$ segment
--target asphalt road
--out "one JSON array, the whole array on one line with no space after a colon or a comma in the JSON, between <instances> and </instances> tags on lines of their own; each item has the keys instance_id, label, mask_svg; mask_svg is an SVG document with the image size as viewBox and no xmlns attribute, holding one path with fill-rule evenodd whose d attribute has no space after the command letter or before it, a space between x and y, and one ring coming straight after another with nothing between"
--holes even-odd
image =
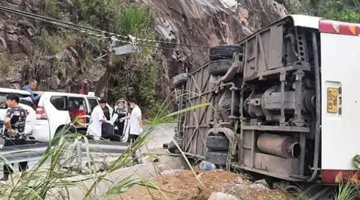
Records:
<instances>
[{"instance_id":1,"label":"asphalt road","mask_svg":"<svg viewBox=\"0 0 360 200\"><path fill-rule=\"evenodd\" d=\"M150 135L149 141L145 144L141 150L142 153L150 150L162 148L164 143L169 143L174 135L174 129L176 125L177 124L162 124L157 127L156 128ZM114 154L112 155L108 153L96 153L92 154L92 155L95 161L100 161L104 160L104 157L116 158L118 155ZM29 169L31 170L36 164L40 158L37 159L29 162ZM88 160L86 155L85 154L82 159L83 166ZM3 166L4 165L0 164L0 172L4 171L3 170ZM44 168L45 168L49 165L44 164ZM17 169L17 164L15 164L15 169ZM48 163L50 162L49 160Z\"/></svg>"}]
</instances>

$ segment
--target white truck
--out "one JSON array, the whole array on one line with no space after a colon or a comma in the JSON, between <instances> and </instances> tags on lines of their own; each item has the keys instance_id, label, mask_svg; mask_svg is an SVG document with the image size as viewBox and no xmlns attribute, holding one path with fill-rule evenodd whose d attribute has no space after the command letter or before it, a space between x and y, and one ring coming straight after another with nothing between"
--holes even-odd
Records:
<instances>
[{"instance_id":1,"label":"white truck","mask_svg":"<svg viewBox=\"0 0 360 200\"><path fill-rule=\"evenodd\" d=\"M360 73L360 25L323 19L316 17L300 15L290 15L241 40L238 44L219 46L210 49L210 61L201 67L192 71L185 76L181 74L174 77L174 85L180 96L177 97L180 109L203 103L210 102L211 106L204 107L178 116L177 134L182 140L182 149L189 155L203 157L214 164L237 168L276 179L301 182L311 182L320 181L324 184L334 184L339 181L360 180L358 169L353 166L352 158L360 153L360 136L358 124L360 120L360 91L356 90Z\"/></svg>"},{"instance_id":2,"label":"white truck","mask_svg":"<svg viewBox=\"0 0 360 200\"><path fill-rule=\"evenodd\" d=\"M74 123L70 131L80 133L86 135L87 133L87 127L90 122L91 118L90 118L92 110L99 104L99 98L93 95L87 94L89 95L72 93L55 92L43 91L44 92L37 91L36 94L41 96L39 102L36 106L36 124L33 131L33 135L38 142L49 142L56 134L61 132L64 128L64 126L68 126L71 122L72 123L78 116L82 123ZM111 117L113 113L113 108L107 104L106 106L109 112ZM128 132L123 134L128 138Z\"/></svg>"}]
</instances>

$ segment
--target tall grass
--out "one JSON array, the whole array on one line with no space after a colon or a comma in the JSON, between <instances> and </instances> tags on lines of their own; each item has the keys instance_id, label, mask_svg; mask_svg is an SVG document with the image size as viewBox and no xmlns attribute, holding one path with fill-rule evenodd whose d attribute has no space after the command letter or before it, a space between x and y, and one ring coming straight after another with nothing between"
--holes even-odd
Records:
<instances>
[{"instance_id":1,"label":"tall grass","mask_svg":"<svg viewBox=\"0 0 360 200\"><path fill-rule=\"evenodd\" d=\"M355 185L349 182L344 184L344 183L339 185L339 190L335 197L335 200L356 200L360 199L360 192L358 186L359 185Z\"/></svg>"},{"instance_id":2,"label":"tall grass","mask_svg":"<svg viewBox=\"0 0 360 200\"><path fill-rule=\"evenodd\" d=\"M0 195L8 199L25 200L66 199L70 199L70 188L76 187L81 188L85 195L84 199L90 199L94 195L98 185L105 182L112 184L110 188L105 192L105 196L108 196L123 193L129 188L135 185L141 185L148 188L159 189L158 187L150 182L138 179L134 179L131 175L117 183L113 183L105 177L119 169L130 165L133 161L135 152L139 150L149 139L151 134L159 124L171 117L184 112L188 112L201 107L210 105L206 103L194 107L185 109L165 116L155 117L139 138L135 142L130 144L128 148L113 162L107 166L104 173L97 173L96 170L89 170L91 177L93 177L91 185L87 187L80 183L75 183L68 179L79 175L69 168L63 169L70 165L74 165L76 156L72 147L73 142L81 139L88 147L88 142L87 138L83 137L76 133L71 133L71 126L64 127L60 134L53 138L39 161L28 171L21 178L17 175L11 176L10 183L0 185ZM94 160L87 146L87 156L88 160L92 161Z\"/></svg>"}]
</instances>

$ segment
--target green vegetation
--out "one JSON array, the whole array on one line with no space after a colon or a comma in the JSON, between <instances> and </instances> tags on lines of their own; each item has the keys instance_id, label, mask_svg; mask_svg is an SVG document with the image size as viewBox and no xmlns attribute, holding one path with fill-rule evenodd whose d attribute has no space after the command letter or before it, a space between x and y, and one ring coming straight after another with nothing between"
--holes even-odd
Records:
<instances>
[{"instance_id":1,"label":"green vegetation","mask_svg":"<svg viewBox=\"0 0 360 200\"><path fill-rule=\"evenodd\" d=\"M62 16L62 12L59 12L58 8L57 1L51 0L41 0L37 3L40 5L38 5L42 10L43 11L42 14L46 16L58 19Z\"/></svg>"},{"instance_id":2,"label":"green vegetation","mask_svg":"<svg viewBox=\"0 0 360 200\"><path fill-rule=\"evenodd\" d=\"M45 28L41 29L40 34L36 37L34 39L36 43L41 49L44 53L45 52L52 54L60 53L64 48L65 47L65 43L63 42L63 38L62 38L56 34L52 33L49 33Z\"/></svg>"},{"instance_id":3,"label":"green vegetation","mask_svg":"<svg viewBox=\"0 0 360 200\"><path fill-rule=\"evenodd\" d=\"M360 23L360 0L297 0L299 1L293 0L276 0L280 3L284 4L290 13L304 13L318 16L330 19L349 22L353 22Z\"/></svg>"},{"instance_id":4,"label":"green vegetation","mask_svg":"<svg viewBox=\"0 0 360 200\"><path fill-rule=\"evenodd\" d=\"M335 195L335 200L355 200L359 198L360 196L359 190L358 186L347 183L348 184L343 184L339 185L339 190L336 196Z\"/></svg>"},{"instance_id":5,"label":"green vegetation","mask_svg":"<svg viewBox=\"0 0 360 200\"><path fill-rule=\"evenodd\" d=\"M14 65L14 61L13 60L9 55L5 53L6 54L0 54L0 59L1 65L0 69L1 73L6 75L7 74L9 73L14 66L12 65Z\"/></svg>"},{"instance_id":6,"label":"green vegetation","mask_svg":"<svg viewBox=\"0 0 360 200\"><path fill-rule=\"evenodd\" d=\"M67 60L51 60L51 74L62 78L61 82L71 84L74 90L79 87L77 77L79 74L92 73L87 70L94 66L98 67L103 66L107 69L104 75L100 79L96 85L95 91L98 95L104 91L110 102L113 103L120 98L132 98L137 100L139 104L143 109L146 117L154 117L158 108L163 100L158 94L158 90L160 82L160 71L159 64L154 54L152 46L141 46L141 52L128 55L114 56L109 54L108 50L109 40L86 34L43 23L42 22L38 32L33 39L36 47L33 53L29 56L32 61L32 65L37 66L45 56L59 54L69 47L75 48L80 57L78 57L80 70L70 69L71 72L66 71L70 67L65 67ZM38 3L42 15L69 21L89 27L123 35L126 37L120 37L116 45L121 46L129 42L128 34L143 39L155 39L155 35L153 25L154 19L153 14L150 9L142 7L139 4L129 0L120 1L116 0L74 0L66 1L40 0ZM39 75L38 79L45 79L48 77L40 77Z\"/></svg>"}]
</instances>

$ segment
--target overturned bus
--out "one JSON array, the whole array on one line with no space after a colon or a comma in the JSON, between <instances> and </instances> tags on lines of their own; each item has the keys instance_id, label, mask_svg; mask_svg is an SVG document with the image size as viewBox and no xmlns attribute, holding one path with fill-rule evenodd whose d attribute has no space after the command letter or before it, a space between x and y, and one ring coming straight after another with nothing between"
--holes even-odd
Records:
<instances>
[{"instance_id":1,"label":"overturned bus","mask_svg":"<svg viewBox=\"0 0 360 200\"><path fill-rule=\"evenodd\" d=\"M260 30L244 39L237 44L212 47L209 53L209 62L201 67L190 72L177 75L173 79L177 95L178 108L182 109L209 102L210 106L202 107L191 112L180 114L178 118L177 135L182 141L181 148L189 155L200 157L215 164L235 168L283 180L303 182L320 181L325 184L331 184L348 178L358 180L358 174L352 160L360 151L360 134L357 126L360 121L360 92L356 90L357 80L360 76L360 51L356 48L360 47L360 25L327 20L315 17L292 14Z\"/></svg>"}]
</instances>

